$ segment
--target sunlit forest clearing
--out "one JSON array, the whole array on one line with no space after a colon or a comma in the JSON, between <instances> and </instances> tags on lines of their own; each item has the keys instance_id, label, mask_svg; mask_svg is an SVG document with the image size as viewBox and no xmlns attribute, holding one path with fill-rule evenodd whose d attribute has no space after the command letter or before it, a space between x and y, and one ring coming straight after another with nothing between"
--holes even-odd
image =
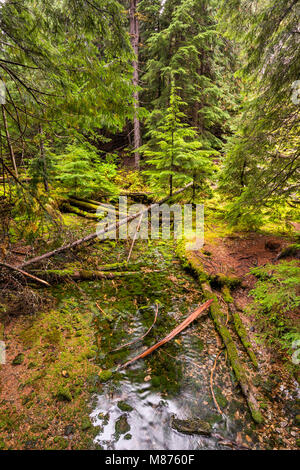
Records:
<instances>
[{"instance_id":1,"label":"sunlit forest clearing","mask_svg":"<svg viewBox=\"0 0 300 470\"><path fill-rule=\"evenodd\" d=\"M300 247L299 188L300 158L300 1L289 0L1 0L0 11L0 450L291 450L299 448L300 407L299 394L300 333L299 326Z\"/></svg>"}]
</instances>

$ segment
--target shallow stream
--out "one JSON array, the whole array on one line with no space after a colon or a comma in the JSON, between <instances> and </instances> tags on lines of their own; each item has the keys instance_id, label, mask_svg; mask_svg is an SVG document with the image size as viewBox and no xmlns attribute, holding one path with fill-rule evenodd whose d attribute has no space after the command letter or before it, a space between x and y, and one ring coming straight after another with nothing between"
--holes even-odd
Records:
<instances>
[{"instance_id":1,"label":"shallow stream","mask_svg":"<svg viewBox=\"0 0 300 470\"><path fill-rule=\"evenodd\" d=\"M257 444L256 434L245 402L223 352L219 358L213 382L215 395L224 415L219 414L213 401L210 386L210 373L220 348L220 343L209 315L204 315L175 338L144 359L138 360L123 371L115 372L110 380L100 386L92 404L91 418L94 425L100 427L95 441L102 449L152 449L156 450L187 449L207 449L224 448L232 441L255 448ZM98 362L102 370L114 369L164 337L203 301L196 281L182 269L175 256L170 242L149 245L139 242L135 248L137 260L144 266L138 278L126 278L116 281L103 281L100 298L100 311L96 316L98 352ZM187 420L200 419L212 424L212 437L207 437L195 434L187 435L172 428L172 417ZM148 336L131 346L114 352L117 347L141 337L153 323L156 306L158 304L158 319ZM99 283L88 287L95 294L99 289Z\"/></svg>"}]
</instances>

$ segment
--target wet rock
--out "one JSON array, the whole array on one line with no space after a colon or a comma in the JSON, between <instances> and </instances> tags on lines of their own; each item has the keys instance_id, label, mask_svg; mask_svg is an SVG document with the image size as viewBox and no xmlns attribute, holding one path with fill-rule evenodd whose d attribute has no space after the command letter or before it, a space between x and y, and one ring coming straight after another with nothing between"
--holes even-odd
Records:
<instances>
[{"instance_id":1,"label":"wet rock","mask_svg":"<svg viewBox=\"0 0 300 470\"><path fill-rule=\"evenodd\" d=\"M132 407L124 401L119 401L117 404L118 408L122 411L127 412L129 412L133 410L133 407Z\"/></svg>"},{"instance_id":2,"label":"wet rock","mask_svg":"<svg viewBox=\"0 0 300 470\"><path fill-rule=\"evenodd\" d=\"M65 436L69 436L73 434L74 434L74 427L71 425L67 425L64 430L64 434Z\"/></svg>"},{"instance_id":3,"label":"wet rock","mask_svg":"<svg viewBox=\"0 0 300 470\"><path fill-rule=\"evenodd\" d=\"M13 359L12 364L13 365L21 365L24 361L24 354L21 353L19 354Z\"/></svg>"},{"instance_id":4,"label":"wet rock","mask_svg":"<svg viewBox=\"0 0 300 470\"><path fill-rule=\"evenodd\" d=\"M112 371L110 370L104 370L98 374L99 380L102 383L107 382L112 376Z\"/></svg>"},{"instance_id":5,"label":"wet rock","mask_svg":"<svg viewBox=\"0 0 300 470\"><path fill-rule=\"evenodd\" d=\"M207 436L211 435L212 429L211 424L200 419L183 420L172 417L171 426L174 429L184 434L194 434L207 435Z\"/></svg>"},{"instance_id":6,"label":"wet rock","mask_svg":"<svg viewBox=\"0 0 300 470\"><path fill-rule=\"evenodd\" d=\"M128 433L130 430L130 426L127 419L126 415L121 415L115 423L115 429L116 435L119 435Z\"/></svg>"}]
</instances>

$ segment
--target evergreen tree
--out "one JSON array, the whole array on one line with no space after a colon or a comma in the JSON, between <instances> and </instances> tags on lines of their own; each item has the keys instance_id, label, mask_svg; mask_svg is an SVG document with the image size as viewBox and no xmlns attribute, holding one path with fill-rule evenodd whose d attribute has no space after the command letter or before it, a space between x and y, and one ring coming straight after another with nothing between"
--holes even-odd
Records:
<instances>
[{"instance_id":1,"label":"evergreen tree","mask_svg":"<svg viewBox=\"0 0 300 470\"><path fill-rule=\"evenodd\" d=\"M111 163L101 161L98 156L96 150L91 147L75 144L69 144L66 149L66 153L61 155L55 155L54 158L56 162L55 167L56 179L60 182L70 195L90 196L94 193L108 195L106 194L116 195L117 189L112 180L116 174L116 166Z\"/></svg>"},{"instance_id":2,"label":"evergreen tree","mask_svg":"<svg viewBox=\"0 0 300 470\"><path fill-rule=\"evenodd\" d=\"M146 70L143 79L146 89L142 99L149 103L150 110L156 110L153 114L153 126L155 127L160 117L158 112L167 108L169 99L171 82L171 77L175 77L177 85L181 88L180 95L187 104L186 119L191 126L195 127L201 138L202 143L205 149L220 149L229 129L228 123L230 116L229 111L234 110L234 93L236 89L236 82L231 78L234 67L233 51L230 42L221 37L216 28L216 2L212 0L168 0L161 4L159 13L157 6L155 10L157 29L149 37L142 31L142 40L145 35L146 41L144 54L146 61ZM147 16L149 6L145 0L141 5L142 12Z\"/></svg>"},{"instance_id":3,"label":"evergreen tree","mask_svg":"<svg viewBox=\"0 0 300 470\"><path fill-rule=\"evenodd\" d=\"M292 96L297 97L297 87L300 71L299 1L291 0L239 0L223 1L222 8L223 28L229 36L240 44L242 67L240 73L244 87L244 98L241 112L236 123L236 134L230 142L222 180L222 188L229 197L234 199L230 214L236 221L243 215L260 214L261 206L279 204L296 199L296 193L299 176L300 145L299 132L299 101Z\"/></svg>"},{"instance_id":4,"label":"evergreen tree","mask_svg":"<svg viewBox=\"0 0 300 470\"><path fill-rule=\"evenodd\" d=\"M179 109L185 105L177 93L178 90L172 81L171 88L170 105L164 114L157 129L150 129L149 133L150 141L140 149L147 159L147 164L153 167L145 172L155 184L165 189L168 184L170 197L173 193L174 187L181 186L187 182L194 181L194 189L196 183L200 183L205 187L205 181L208 175L211 175L213 167L210 157L218 152L202 150L202 145L194 128L185 123L186 115Z\"/></svg>"}]
</instances>

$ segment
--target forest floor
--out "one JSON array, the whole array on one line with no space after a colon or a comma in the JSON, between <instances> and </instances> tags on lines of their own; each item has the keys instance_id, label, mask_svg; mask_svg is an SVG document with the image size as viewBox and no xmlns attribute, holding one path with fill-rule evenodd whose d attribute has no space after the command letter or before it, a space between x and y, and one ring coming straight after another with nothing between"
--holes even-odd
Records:
<instances>
[{"instance_id":1,"label":"forest floor","mask_svg":"<svg viewBox=\"0 0 300 470\"><path fill-rule=\"evenodd\" d=\"M18 298L10 312L9 319L5 321L2 337L6 344L7 360L5 365L0 366L0 449L74 449L97 448L94 439L100 429L93 426L89 417L91 396L99 390L98 376L100 367L95 359L102 347L95 326L99 313L97 305L99 299L111 306L126 287L126 281L108 281L90 283L78 283L70 282L53 287L50 292L43 288L37 289L38 305L33 312L28 311L25 300ZM257 343L258 333L254 319L244 314L242 318L259 361L259 376L257 387L266 399L266 423L257 429L259 445L263 448L297 448L297 438L299 427L299 412L295 398L297 385L283 358L276 350ZM233 291L234 300L244 309L250 301L249 291L255 286L256 277L248 274L250 268L273 262L278 252L292 242L289 237L260 233L224 233L224 227L210 225L204 247L197 255L208 273L218 273L237 276L243 280L242 285ZM60 262L61 265L94 267L104 262L111 262L111 251L119 250L115 261L122 260L124 253L118 245L109 242L82 248L77 254L66 254ZM64 216L70 227L77 230L76 236L94 228L92 223L84 224L75 216ZM133 303L139 302L143 288L143 283L138 283L136 296ZM12 264L18 264L24 257L21 253L7 260ZM148 280L146 284L154 297L156 288ZM170 271L169 280L173 286L178 279ZM165 254L171 264L176 262L167 250ZM191 304L195 299L188 300L187 291L182 298ZM133 259L139 260L138 244ZM186 290L198 295L189 284ZM16 251L28 250L18 245ZM106 330L112 321L108 317ZM142 275L147 278L147 267ZM134 286L133 280L127 285ZM122 353L117 359L123 359Z\"/></svg>"}]
</instances>

